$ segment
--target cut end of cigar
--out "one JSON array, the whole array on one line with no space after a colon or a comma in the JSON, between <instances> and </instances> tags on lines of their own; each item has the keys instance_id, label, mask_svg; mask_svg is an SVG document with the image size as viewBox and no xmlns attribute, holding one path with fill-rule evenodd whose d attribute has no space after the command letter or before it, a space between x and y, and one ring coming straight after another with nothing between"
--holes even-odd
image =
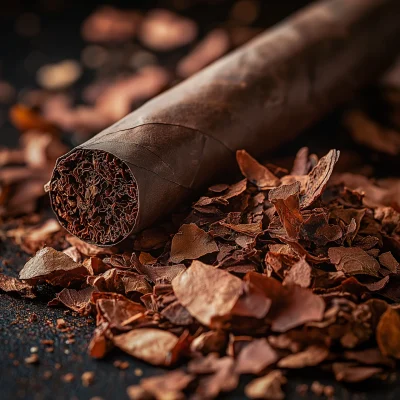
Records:
<instances>
[{"instance_id":1,"label":"cut end of cigar","mask_svg":"<svg viewBox=\"0 0 400 400\"><path fill-rule=\"evenodd\" d=\"M49 188L50 199L53 209L57 216L61 225L72 234L87 242L101 246L113 245L125 239L132 231L135 225L138 212L138 194L137 183L128 166L120 159L105 151L76 149L58 161L53 173Z\"/></svg>"}]
</instances>

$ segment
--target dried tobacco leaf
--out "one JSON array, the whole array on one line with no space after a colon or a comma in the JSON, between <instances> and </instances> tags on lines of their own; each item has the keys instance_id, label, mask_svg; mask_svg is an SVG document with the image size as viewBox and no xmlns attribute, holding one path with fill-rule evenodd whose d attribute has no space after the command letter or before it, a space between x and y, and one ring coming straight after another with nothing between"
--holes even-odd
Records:
<instances>
[{"instance_id":1,"label":"dried tobacco leaf","mask_svg":"<svg viewBox=\"0 0 400 400\"><path fill-rule=\"evenodd\" d=\"M276 332L285 332L290 329L308 322L315 321L322 321L326 304L322 298L314 294L310 290L294 285L281 286L283 285L273 278L253 272L249 272L244 279L252 284L264 293L272 302L271 309L266 317L271 320L271 329Z\"/></svg>"},{"instance_id":2,"label":"dried tobacco leaf","mask_svg":"<svg viewBox=\"0 0 400 400\"><path fill-rule=\"evenodd\" d=\"M236 361L235 372L239 374L258 374L265 370L266 368L275 363L278 359L278 355L275 350L271 347L266 339L262 338L263 339L256 339L248 343L240 352L238 356Z\"/></svg>"},{"instance_id":3,"label":"dried tobacco leaf","mask_svg":"<svg viewBox=\"0 0 400 400\"><path fill-rule=\"evenodd\" d=\"M116 247L100 247L83 241L76 237L71 235L66 235L66 239L72 246L76 247L77 250L84 255L89 257L93 257L101 255L113 255L116 251Z\"/></svg>"},{"instance_id":4,"label":"dried tobacco leaf","mask_svg":"<svg viewBox=\"0 0 400 400\"><path fill-rule=\"evenodd\" d=\"M378 325L376 329L376 338L379 348L383 355L393 357L400 360L400 317L397 311L392 308L393 307L388 307L380 319Z\"/></svg>"},{"instance_id":5,"label":"dried tobacco leaf","mask_svg":"<svg viewBox=\"0 0 400 400\"><path fill-rule=\"evenodd\" d=\"M288 236L293 239L298 239L300 230L303 222L303 218L300 212L299 203L300 187L300 183L296 181L295 183L288 185L283 185L270 191L268 198L270 202L274 205L279 215L280 220L285 229Z\"/></svg>"},{"instance_id":6,"label":"dried tobacco leaf","mask_svg":"<svg viewBox=\"0 0 400 400\"><path fill-rule=\"evenodd\" d=\"M319 364L325 360L329 355L329 350L328 348L316 345L311 345L303 351L293 354L289 355L282 359L278 363L278 367L283 368L302 368L311 366L315 366Z\"/></svg>"},{"instance_id":7,"label":"dried tobacco leaf","mask_svg":"<svg viewBox=\"0 0 400 400\"><path fill-rule=\"evenodd\" d=\"M256 379L247 384L245 388L245 394L251 399L280 400L285 399L285 395L281 388L287 381L282 372L278 370L269 372L267 375Z\"/></svg>"},{"instance_id":8,"label":"dried tobacco leaf","mask_svg":"<svg viewBox=\"0 0 400 400\"><path fill-rule=\"evenodd\" d=\"M55 299L53 299L48 305L56 305L59 303L61 303L72 310L84 315L89 313L90 309L90 300L92 295L95 290L92 286L81 290L69 289L64 288L61 292L57 294Z\"/></svg>"},{"instance_id":9,"label":"dried tobacco leaf","mask_svg":"<svg viewBox=\"0 0 400 400\"><path fill-rule=\"evenodd\" d=\"M177 276L172 282L172 286L175 294L180 303L189 311L191 315L204 325L209 326L215 317L229 315L239 298L242 292L242 281L238 278L225 271L217 269L212 266L204 264L198 261L194 261L190 267L184 272Z\"/></svg>"},{"instance_id":10,"label":"dried tobacco leaf","mask_svg":"<svg viewBox=\"0 0 400 400\"><path fill-rule=\"evenodd\" d=\"M24 297L31 298L35 298L36 296L33 291L33 287L28 283L23 282L13 277L5 275L0 273L0 290L9 293L16 293Z\"/></svg>"},{"instance_id":11,"label":"dried tobacco leaf","mask_svg":"<svg viewBox=\"0 0 400 400\"><path fill-rule=\"evenodd\" d=\"M218 247L217 245L210 235L196 225L194 223L182 225L179 231L172 239L170 261L174 263L179 263L185 260L192 260L200 258L204 255L218 251Z\"/></svg>"},{"instance_id":12,"label":"dried tobacco leaf","mask_svg":"<svg viewBox=\"0 0 400 400\"><path fill-rule=\"evenodd\" d=\"M71 283L79 281L83 282L90 272L82 265L74 262L69 256L50 247L46 247L41 250L32 258L28 261L20 272L19 277L23 280L34 283L42 281L45 281L55 286L61 286L68 287Z\"/></svg>"},{"instance_id":13,"label":"dried tobacco leaf","mask_svg":"<svg viewBox=\"0 0 400 400\"><path fill-rule=\"evenodd\" d=\"M301 197L300 201L300 205L301 209L309 207L322 193L325 188L332 173L335 165L339 158L340 154L339 150L331 150L327 155L321 158L316 166L312 170L309 174L305 189L305 193Z\"/></svg>"},{"instance_id":14,"label":"dried tobacco leaf","mask_svg":"<svg viewBox=\"0 0 400 400\"><path fill-rule=\"evenodd\" d=\"M351 363L343 363L335 362L332 366L335 377L337 381L350 382L350 383L361 382L370 378L382 372L382 368L362 366L357 366L357 364Z\"/></svg>"},{"instance_id":15,"label":"dried tobacco leaf","mask_svg":"<svg viewBox=\"0 0 400 400\"><path fill-rule=\"evenodd\" d=\"M175 370L160 376L156 376L145 378L140 381L140 387L152 395L155 399L160 400L164 400L183 399L184 397L183 392L194 379L194 376L187 374L181 370ZM129 387L128 389L128 395L129 393Z\"/></svg>"},{"instance_id":16,"label":"dried tobacco leaf","mask_svg":"<svg viewBox=\"0 0 400 400\"><path fill-rule=\"evenodd\" d=\"M391 367L395 366L394 360L388 357L383 355L379 349L380 348L370 348L365 350L353 351L344 351L344 357L348 360L356 361L363 364L372 365L385 365Z\"/></svg>"},{"instance_id":17,"label":"dried tobacco leaf","mask_svg":"<svg viewBox=\"0 0 400 400\"><path fill-rule=\"evenodd\" d=\"M391 252L389 251L390 252L386 252L379 255L379 260L380 264L387 268L389 270L393 273L397 273L398 268L400 264L399 263L393 256Z\"/></svg>"},{"instance_id":18,"label":"dried tobacco leaf","mask_svg":"<svg viewBox=\"0 0 400 400\"><path fill-rule=\"evenodd\" d=\"M70 257L77 263L82 263L83 260L82 255L79 251L75 246L72 246L68 248L64 250L63 249L63 253L68 255Z\"/></svg>"},{"instance_id":19,"label":"dried tobacco leaf","mask_svg":"<svg viewBox=\"0 0 400 400\"><path fill-rule=\"evenodd\" d=\"M191 351L195 352L199 352L205 355L212 353L218 353L222 354L226 348L228 341L228 336L226 332L219 330L215 331L209 331L201 334L192 341L191 346Z\"/></svg>"},{"instance_id":20,"label":"dried tobacco leaf","mask_svg":"<svg viewBox=\"0 0 400 400\"><path fill-rule=\"evenodd\" d=\"M183 264L178 264L166 266L160 265L152 265L140 264L135 266L135 269L141 274L145 276L150 281L154 283L162 282L165 283L171 283L174 278L182 272L186 270L186 266Z\"/></svg>"},{"instance_id":21,"label":"dried tobacco leaf","mask_svg":"<svg viewBox=\"0 0 400 400\"><path fill-rule=\"evenodd\" d=\"M212 399L217 397L222 392L228 392L233 390L238 386L239 377L235 372L235 362L233 358L227 357L217 358L215 354L209 354L207 357L193 360L189 362L188 367L189 372L197 375L206 374L211 374L211 375L201 378L196 393L200 399Z\"/></svg>"},{"instance_id":22,"label":"dried tobacco leaf","mask_svg":"<svg viewBox=\"0 0 400 400\"><path fill-rule=\"evenodd\" d=\"M114 345L130 355L147 362L153 365L168 366L170 363L169 359L174 348L178 343L178 337L169 332L157 329L144 328L142 329L132 330L128 332L114 337L113 340Z\"/></svg>"},{"instance_id":23,"label":"dried tobacco leaf","mask_svg":"<svg viewBox=\"0 0 400 400\"><path fill-rule=\"evenodd\" d=\"M280 184L280 180L271 172L264 166L260 164L244 150L238 150L236 153L236 159L240 169L242 173L249 181L257 186L261 190L271 189L276 187Z\"/></svg>"},{"instance_id":24,"label":"dried tobacco leaf","mask_svg":"<svg viewBox=\"0 0 400 400\"><path fill-rule=\"evenodd\" d=\"M294 284L298 285L298 286L306 288L310 287L312 278L312 269L310 265L306 262L305 258L301 258L299 261L292 265L290 269L288 270L282 283L283 285Z\"/></svg>"},{"instance_id":25,"label":"dried tobacco leaf","mask_svg":"<svg viewBox=\"0 0 400 400\"><path fill-rule=\"evenodd\" d=\"M328 251L328 253L331 263L335 265L336 269L344 272L349 275L364 274L379 277L378 272L380 268L378 261L364 251L360 248L356 247L347 248L343 247L331 247Z\"/></svg>"}]
</instances>

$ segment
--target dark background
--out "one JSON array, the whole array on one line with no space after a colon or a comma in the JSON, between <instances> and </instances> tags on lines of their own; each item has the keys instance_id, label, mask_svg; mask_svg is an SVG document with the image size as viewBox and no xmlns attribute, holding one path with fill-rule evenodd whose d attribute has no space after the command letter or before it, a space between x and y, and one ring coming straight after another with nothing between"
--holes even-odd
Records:
<instances>
[{"instance_id":1,"label":"dark background","mask_svg":"<svg viewBox=\"0 0 400 400\"><path fill-rule=\"evenodd\" d=\"M44 292L41 301L29 301L0 294L0 399L89 399L97 396L106 399L126 399L126 387L139 382L138 374L143 371L143 376L150 376L163 371L126 356L120 352L115 351L103 361L92 360L87 354L87 345L94 327L94 322L63 309L49 309L46 305L46 296L50 299L53 294ZM180 1L116 1L110 2L46 0L27 2L12 0L0 6L0 79L11 83L17 90L16 101L26 89L36 88L35 77L36 70L42 65L68 59L79 59L81 51L85 44L80 35L80 26L85 17L99 5L107 3L125 8L149 9L155 7L171 7ZM395 383L385 383L384 387L373 383L359 387L345 387L334 382L329 376L310 370L303 370L299 373L290 375L286 389L289 399L297 399L296 386L302 383L310 384L317 379L322 383L334 385L337 399L399 399L400 389ZM193 6L180 12L199 21L200 33L204 33L225 20L233 2L221 0L207 1L193 0ZM267 27L308 2L304 0L276 1L261 1L262 11L254 26ZM20 253L17 248L0 241L1 268L4 273L17 276L27 257ZM40 33L32 38L22 37L16 33L16 24L21 15L31 11L40 17ZM18 141L18 134L8 121L8 106L0 106L0 145L16 146ZM64 318L75 335L75 343L66 345L67 333L60 333L55 327L57 318ZM85 371L95 371L95 383L88 388L83 387L80 376ZM26 365L24 361L34 346L38 348L40 363L36 365ZM45 347L39 343L43 339L54 339L54 353L45 353ZM220 398L243 399L243 386L249 379L244 379L241 386L235 393ZM114 360L129 360L129 368L123 372L113 365ZM74 90L78 91L92 78L87 70ZM179 52L160 57L162 64L166 65L178 56ZM68 373L74 373L75 381L68 383L64 382L61 377ZM44 380L45 371L51 371L52 377ZM308 393L307 398L318 398Z\"/></svg>"}]
</instances>

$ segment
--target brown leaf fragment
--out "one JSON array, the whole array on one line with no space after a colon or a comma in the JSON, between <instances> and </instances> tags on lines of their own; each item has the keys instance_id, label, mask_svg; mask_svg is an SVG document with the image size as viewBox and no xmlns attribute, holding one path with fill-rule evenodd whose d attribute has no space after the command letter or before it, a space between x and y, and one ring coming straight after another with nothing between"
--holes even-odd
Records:
<instances>
[{"instance_id":1,"label":"brown leaf fragment","mask_svg":"<svg viewBox=\"0 0 400 400\"><path fill-rule=\"evenodd\" d=\"M365 350L353 351L344 351L344 357L348 360L356 361L363 364L372 365L385 365L394 368L395 364L394 360L388 357L383 355L379 349L380 348L370 348Z\"/></svg>"},{"instance_id":2,"label":"brown leaf fragment","mask_svg":"<svg viewBox=\"0 0 400 400\"><path fill-rule=\"evenodd\" d=\"M183 393L182 393L194 379L194 376L187 374L181 370L175 370L162 375L145 378L140 381L140 387L153 396L157 400L178 400L186 398ZM128 392L129 394L129 387Z\"/></svg>"},{"instance_id":3,"label":"brown leaf fragment","mask_svg":"<svg viewBox=\"0 0 400 400\"><path fill-rule=\"evenodd\" d=\"M209 354L207 357L193 360L189 363L188 368L189 372L197 375L204 374L212 374L202 378L201 377L196 393L200 399L212 399L217 397L222 392L228 392L233 390L238 386L239 377L235 372L235 362L233 358L227 357L217 358L216 354Z\"/></svg>"},{"instance_id":4,"label":"brown leaf fragment","mask_svg":"<svg viewBox=\"0 0 400 400\"><path fill-rule=\"evenodd\" d=\"M328 154L320 159L318 163L312 170L309 174L305 189L305 193L301 196L300 203L300 208L303 209L309 207L322 193L326 186L333 171L335 165L339 158L340 152L337 150L331 150Z\"/></svg>"},{"instance_id":5,"label":"brown leaf fragment","mask_svg":"<svg viewBox=\"0 0 400 400\"><path fill-rule=\"evenodd\" d=\"M329 350L328 348L316 345L311 345L303 351L293 354L289 355L282 359L278 363L278 368L302 368L311 366L315 366L323 362L327 358L329 354Z\"/></svg>"},{"instance_id":6,"label":"brown leaf fragment","mask_svg":"<svg viewBox=\"0 0 400 400\"><path fill-rule=\"evenodd\" d=\"M125 298L114 297L116 298L101 298L97 300L96 304L98 320L107 321L109 328L114 328L120 331L126 330L126 328L130 329L132 325L146 318L144 317L145 309L141 304L131 301Z\"/></svg>"},{"instance_id":7,"label":"brown leaf fragment","mask_svg":"<svg viewBox=\"0 0 400 400\"><path fill-rule=\"evenodd\" d=\"M191 346L191 351L195 352L199 352L205 355L212 353L218 353L222 354L225 349L227 345L228 341L227 333L221 330L211 331L205 332L201 334L192 341Z\"/></svg>"},{"instance_id":8,"label":"brown leaf fragment","mask_svg":"<svg viewBox=\"0 0 400 400\"><path fill-rule=\"evenodd\" d=\"M379 348L383 355L393 357L400 360L400 317L398 312L391 307L388 307L384 314L381 317L378 324L376 332L376 338Z\"/></svg>"},{"instance_id":9,"label":"brown leaf fragment","mask_svg":"<svg viewBox=\"0 0 400 400\"><path fill-rule=\"evenodd\" d=\"M218 246L209 234L192 223L182 225L178 233L172 239L170 260L174 263L179 263L184 260L192 260L197 259L207 254L218 251Z\"/></svg>"},{"instance_id":10,"label":"brown leaf fragment","mask_svg":"<svg viewBox=\"0 0 400 400\"><path fill-rule=\"evenodd\" d=\"M340 270L349 275L364 274L379 277L378 272L380 268L378 261L366 253L363 249L356 247L347 248L343 247L331 247L328 251L328 253L331 263L335 265L337 270Z\"/></svg>"},{"instance_id":11,"label":"brown leaf fragment","mask_svg":"<svg viewBox=\"0 0 400 400\"><path fill-rule=\"evenodd\" d=\"M299 261L292 265L286 274L282 284L285 285L291 284L295 284L301 287L308 288L311 284L312 275L311 277L312 270L311 266L306 262L305 258L301 258Z\"/></svg>"},{"instance_id":12,"label":"brown leaf fragment","mask_svg":"<svg viewBox=\"0 0 400 400\"><path fill-rule=\"evenodd\" d=\"M178 264L166 266L158 265L144 265L140 264L134 267L139 273L147 277L151 282L156 283L160 282L167 283L171 283L174 278L182 272L186 270L186 266L183 264Z\"/></svg>"},{"instance_id":13,"label":"brown leaf fragment","mask_svg":"<svg viewBox=\"0 0 400 400\"><path fill-rule=\"evenodd\" d=\"M231 224L221 221L220 225L224 226L234 231L251 237L255 237L261 233L262 231L262 225L261 221L257 223L243 224Z\"/></svg>"},{"instance_id":14,"label":"brown leaf fragment","mask_svg":"<svg viewBox=\"0 0 400 400\"><path fill-rule=\"evenodd\" d=\"M75 246L72 246L68 248L64 250L63 249L63 253L68 255L70 257L77 263L82 263L83 260L82 255L79 251Z\"/></svg>"},{"instance_id":15,"label":"brown leaf fragment","mask_svg":"<svg viewBox=\"0 0 400 400\"><path fill-rule=\"evenodd\" d=\"M194 319L193 318L186 308L181 305L178 301L174 301L161 311L161 315L175 325L184 326L194 323Z\"/></svg>"},{"instance_id":16,"label":"brown leaf fragment","mask_svg":"<svg viewBox=\"0 0 400 400\"><path fill-rule=\"evenodd\" d=\"M245 388L245 395L251 399L280 400L282 400L286 397L281 387L283 385L287 382L286 378L283 375L282 371L275 370L270 372L266 375L262 377L256 379L247 384Z\"/></svg>"},{"instance_id":17,"label":"brown leaf fragment","mask_svg":"<svg viewBox=\"0 0 400 400\"><path fill-rule=\"evenodd\" d=\"M303 218L300 212L299 203L300 183L296 181L292 184L288 185L283 185L270 191L268 196L269 200L275 207L281 222L289 238L298 239L301 226L303 222Z\"/></svg>"},{"instance_id":18,"label":"brown leaf fragment","mask_svg":"<svg viewBox=\"0 0 400 400\"><path fill-rule=\"evenodd\" d=\"M113 340L114 345L130 355L154 365L166 366L169 365L168 359L171 353L178 342L178 337L169 332L157 329L147 328L132 330L128 332L114 337Z\"/></svg>"},{"instance_id":19,"label":"brown leaf fragment","mask_svg":"<svg viewBox=\"0 0 400 400\"><path fill-rule=\"evenodd\" d=\"M383 369L375 367L357 366L357 364L351 363L345 363L335 362L332 366L335 377L337 381L349 382L351 383L360 382L368 379L383 371L381 370Z\"/></svg>"},{"instance_id":20,"label":"brown leaf fragment","mask_svg":"<svg viewBox=\"0 0 400 400\"><path fill-rule=\"evenodd\" d=\"M213 318L220 316L225 316L229 314L238 300L242 291L242 281L238 278L225 271L221 270L209 265L204 264L198 261L194 261L190 267L184 272L176 277L172 282L173 289L177 298L182 305L187 308L191 315L204 325L210 325Z\"/></svg>"},{"instance_id":21,"label":"brown leaf fragment","mask_svg":"<svg viewBox=\"0 0 400 400\"><path fill-rule=\"evenodd\" d=\"M325 303L321 297L312 293L311 290L294 285L283 286L280 282L274 279L258 273L250 272L245 276L244 280L251 283L264 293L272 302L271 308L267 316L271 321L271 329L276 332L285 332L290 329L308 322L315 321L321 321L324 315Z\"/></svg>"},{"instance_id":22,"label":"brown leaf fragment","mask_svg":"<svg viewBox=\"0 0 400 400\"><path fill-rule=\"evenodd\" d=\"M81 290L69 289L64 288L61 292L56 295L55 299L50 302L49 305L54 305L57 303L61 303L72 310L84 315L88 314L90 310L90 301L92 294L95 290L92 286Z\"/></svg>"},{"instance_id":23,"label":"brown leaf fragment","mask_svg":"<svg viewBox=\"0 0 400 400\"><path fill-rule=\"evenodd\" d=\"M257 186L260 190L264 190L274 188L280 184L280 180L271 172L264 166L260 164L244 150L238 150L236 153L236 158L240 169L242 173L249 181Z\"/></svg>"},{"instance_id":24,"label":"brown leaf fragment","mask_svg":"<svg viewBox=\"0 0 400 400\"><path fill-rule=\"evenodd\" d=\"M379 262L385 267L389 270L394 273L397 273L397 270L400 264L399 263L393 256L391 252L389 251L390 252L386 252L379 255Z\"/></svg>"},{"instance_id":25,"label":"brown leaf fragment","mask_svg":"<svg viewBox=\"0 0 400 400\"><path fill-rule=\"evenodd\" d=\"M240 352L237 358L235 369L235 372L239 374L258 374L265 370L266 368L275 363L278 359L278 355L275 350L271 347L266 339L262 338L263 339L256 339L248 343Z\"/></svg>"},{"instance_id":26,"label":"brown leaf fragment","mask_svg":"<svg viewBox=\"0 0 400 400\"><path fill-rule=\"evenodd\" d=\"M308 147L301 147L303 148L299 149L296 155L290 175L297 176L306 175L309 171L310 165L311 165L309 161L309 151Z\"/></svg>"},{"instance_id":27,"label":"brown leaf fragment","mask_svg":"<svg viewBox=\"0 0 400 400\"><path fill-rule=\"evenodd\" d=\"M101 255L110 255L115 253L116 249L115 247L99 247L95 245L87 243L72 235L66 235L66 240L72 245L70 246L75 246L78 251L84 255L89 257L93 257Z\"/></svg>"},{"instance_id":28,"label":"brown leaf fragment","mask_svg":"<svg viewBox=\"0 0 400 400\"><path fill-rule=\"evenodd\" d=\"M115 268L112 268L101 274L96 276L91 276L87 277L87 283L100 291L109 292L115 292L129 296L137 294L142 294L151 293L152 289L144 276L129 271L119 270Z\"/></svg>"},{"instance_id":29,"label":"brown leaf fragment","mask_svg":"<svg viewBox=\"0 0 400 400\"><path fill-rule=\"evenodd\" d=\"M83 281L89 273L87 269L82 265L74 262L69 256L50 247L46 247L41 250L32 258L28 261L20 272L19 277L23 280L34 283L41 281L45 281L55 286L68 286L75 281Z\"/></svg>"},{"instance_id":30,"label":"brown leaf fragment","mask_svg":"<svg viewBox=\"0 0 400 400\"><path fill-rule=\"evenodd\" d=\"M16 278L2 274L0 272L0 290L9 293L16 293L24 297L30 298L34 298L37 296L33 292L33 287L29 284L21 281Z\"/></svg>"}]
</instances>

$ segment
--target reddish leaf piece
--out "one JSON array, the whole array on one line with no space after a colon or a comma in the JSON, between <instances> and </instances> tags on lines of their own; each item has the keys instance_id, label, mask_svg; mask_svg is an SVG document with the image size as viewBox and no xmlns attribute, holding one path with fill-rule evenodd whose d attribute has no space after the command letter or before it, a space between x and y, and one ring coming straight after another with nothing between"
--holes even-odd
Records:
<instances>
[{"instance_id":1,"label":"reddish leaf piece","mask_svg":"<svg viewBox=\"0 0 400 400\"><path fill-rule=\"evenodd\" d=\"M131 301L128 299L114 296L113 298L99 298L96 302L97 311L98 313L97 318L107 322L110 328L114 328L121 331L127 329L125 328L131 329L131 325L138 321L145 319L144 314L146 310L141 304Z\"/></svg>"},{"instance_id":2,"label":"reddish leaf piece","mask_svg":"<svg viewBox=\"0 0 400 400\"><path fill-rule=\"evenodd\" d=\"M227 345L228 341L228 336L226 332L219 330L215 331L209 331L201 334L192 341L191 346L191 350L194 352L199 352L205 355L212 353L222 353L225 349Z\"/></svg>"},{"instance_id":3,"label":"reddish leaf piece","mask_svg":"<svg viewBox=\"0 0 400 400\"><path fill-rule=\"evenodd\" d=\"M267 375L256 379L247 384L245 388L245 395L251 399L280 400L284 400L285 395L281 388L281 386L287 382L287 379L284 377L282 372L278 370L269 372Z\"/></svg>"},{"instance_id":4,"label":"reddish leaf piece","mask_svg":"<svg viewBox=\"0 0 400 400\"><path fill-rule=\"evenodd\" d=\"M299 203L300 183L297 181L289 185L283 185L270 191L268 197L270 202L273 203L279 215L280 220L285 229L288 236L293 239L298 239L301 226L303 222L303 218L300 212Z\"/></svg>"},{"instance_id":5,"label":"reddish leaf piece","mask_svg":"<svg viewBox=\"0 0 400 400\"><path fill-rule=\"evenodd\" d=\"M283 281L283 285L294 284L306 288L310 287L311 283L311 275L312 269L308 263L306 262L305 258L301 258L299 261L292 265L292 266L287 273Z\"/></svg>"},{"instance_id":6,"label":"reddish leaf piece","mask_svg":"<svg viewBox=\"0 0 400 400\"><path fill-rule=\"evenodd\" d=\"M169 332L157 329L145 328L130 331L126 333L114 337L113 340L114 345L130 355L154 365L166 366L169 365L168 358L178 342L178 337Z\"/></svg>"},{"instance_id":7,"label":"reddish leaf piece","mask_svg":"<svg viewBox=\"0 0 400 400\"><path fill-rule=\"evenodd\" d=\"M349 382L351 383L360 382L368 379L372 377L381 372L383 372L381 368L361 366L357 366L356 364L350 363L342 363L336 362L338 363L333 363L332 367L337 381Z\"/></svg>"},{"instance_id":8,"label":"reddish leaf piece","mask_svg":"<svg viewBox=\"0 0 400 400\"><path fill-rule=\"evenodd\" d=\"M248 296L257 300L257 307L254 307L253 302L246 297L245 287L240 279L229 273L198 261L194 261L190 267L184 272L176 277L172 282L172 286L176 296L179 301L190 313L193 317L206 326L210 326L214 318L230 316L234 311L239 315L256 316L261 319L268 312L270 301L258 291L249 287ZM253 310L247 306L248 303L252 304Z\"/></svg>"},{"instance_id":9,"label":"reddish leaf piece","mask_svg":"<svg viewBox=\"0 0 400 400\"><path fill-rule=\"evenodd\" d=\"M379 255L379 261L381 264L382 265L391 271L391 272L396 273L399 266L399 262L394 258L391 252L386 252Z\"/></svg>"},{"instance_id":10,"label":"reddish leaf piece","mask_svg":"<svg viewBox=\"0 0 400 400\"><path fill-rule=\"evenodd\" d=\"M365 350L353 351L348 351L344 352L344 357L348 360L353 360L359 362L363 364L372 365L385 365L393 368L395 364L394 360L388 357L383 355L379 349L380 348L370 348Z\"/></svg>"},{"instance_id":11,"label":"reddish leaf piece","mask_svg":"<svg viewBox=\"0 0 400 400\"><path fill-rule=\"evenodd\" d=\"M210 235L196 225L192 223L182 225L178 233L172 238L171 253L170 260L174 263L178 263L184 260L192 260L197 259L207 254L218 251L218 247L217 245Z\"/></svg>"},{"instance_id":12,"label":"reddish leaf piece","mask_svg":"<svg viewBox=\"0 0 400 400\"><path fill-rule=\"evenodd\" d=\"M233 358L227 357L217 358L215 354L209 354L207 357L191 361L188 366L189 372L197 375L204 374L212 374L201 379L196 392L200 399L212 399L217 397L222 392L228 392L234 390L238 384L239 377L235 372L235 362Z\"/></svg>"},{"instance_id":13,"label":"reddish leaf piece","mask_svg":"<svg viewBox=\"0 0 400 400\"><path fill-rule=\"evenodd\" d=\"M289 355L282 359L278 363L278 367L283 368L302 368L311 366L315 366L321 363L327 358L329 354L329 350L328 348L316 345L311 345L303 351L293 354Z\"/></svg>"},{"instance_id":14,"label":"reddish leaf piece","mask_svg":"<svg viewBox=\"0 0 400 400\"><path fill-rule=\"evenodd\" d=\"M93 287L89 287L81 290L69 289L64 289L59 293L56 296L48 305L56 305L57 303L61 303L67 307L81 314L87 314L90 310L90 300L92 295L95 290Z\"/></svg>"},{"instance_id":15,"label":"reddish leaf piece","mask_svg":"<svg viewBox=\"0 0 400 400\"><path fill-rule=\"evenodd\" d=\"M9 293L17 293L22 296L29 298L34 298L37 296L33 292L33 287L29 284L21 281L16 278L12 277L2 274L0 274L0 290Z\"/></svg>"},{"instance_id":16,"label":"reddish leaf piece","mask_svg":"<svg viewBox=\"0 0 400 400\"><path fill-rule=\"evenodd\" d=\"M93 257L101 255L110 255L116 252L116 247L100 247L83 241L76 237L71 235L66 235L66 239L72 246L76 247L77 250L84 255L89 257Z\"/></svg>"},{"instance_id":17,"label":"reddish leaf piece","mask_svg":"<svg viewBox=\"0 0 400 400\"><path fill-rule=\"evenodd\" d=\"M278 355L275 350L271 347L266 339L262 338L263 339L256 339L248 343L240 352L236 362L235 372L239 374L259 374L268 367L273 364L278 360Z\"/></svg>"},{"instance_id":18,"label":"reddish leaf piece","mask_svg":"<svg viewBox=\"0 0 400 400\"><path fill-rule=\"evenodd\" d=\"M28 261L20 272L19 277L23 280L34 283L40 281L45 281L55 286L68 286L75 281L83 281L89 273L87 269L82 265L74 262L69 256L62 252L57 251L50 247L46 247L41 250L32 258Z\"/></svg>"},{"instance_id":19,"label":"reddish leaf piece","mask_svg":"<svg viewBox=\"0 0 400 400\"><path fill-rule=\"evenodd\" d=\"M282 286L282 284L273 278L254 272L250 272L245 276L245 280L251 283L264 292L266 296L272 300L272 306L270 311L267 316L271 321L271 330L278 332L285 332L290 329L308 322L315 321L322 321L326 304L322 298L314 294L310 290L294 285Z\"/></svg>"},{"instance_id":20,"label":"reddish leaf piece","mask_svg":"<svg viewBox=\"0 0 400 400\"><path fill-rule=\"evenodd\" d=\"M162 375L145 378L140 381L140 388L150 395L150 398L154 398L158 400L162 400L183 399L184 397L182 391L186 389L189 384L194 380L194 376L187 374L181 370L175 370ZM143 399L143 397L133 397L133 387L131 386L127 388L128 396L132 399Z\"/></svg>"},{"instance_id":21,"label":"reddish leaf piece","mask_svg":"<svg viewBox=\"0 0 400 400\"><path fill-rule=\"evenodd\" d=\"M400 317L397 311L392 308L393 307L388 307L384 314L382 315L377 327L376 333L376 337L379 348L383 355L393 357L400 360Z\"/></svg>"},{"instance_id":22,"label":"reddish leaf piece","mask_svg":"<svg viewBox=\"0 0 400 400\"><path fill-rule=\"evenodd\" d=\"M335 265L337 270L340 270L344 272L349 275L364 274L379 277L378 272L380 268L379 264L372 256L368 255L365 251L360 248L356 247L347 248L343 247L333 247L328 250L328 253L331 263Z\"/></svg>"},{"instance_id":23,"label":"reddish leaf piece","mask_svg":"<svg viewBox=\"0 0 400 400\"><path fill-rule=\"evenodd\" d=\"M151 282L156 283L161 281L164 283L170 283L180 273L186 270L186 266L183 264L178 264L166 266L150 265L144 265L140 264L134 267L139 273L147 277Z\"/></svg>"},{"instance_id":24,"label":"reddish leaf piece","mask_svg":"<svg viewBox=\"0 0 400 400\"><path fill-rule=\"evenodd\" d=\"M296 155L290 175L299 176L305 175L308 173L310 166L309 157L309 151L308 147L301 147L303 148L299 149Z\"/></svg>"},{"instance_id":25,"label":"reddish leaf piece","mask_svg":"<svg viewBox=\"0 0 400 400\"><path fill-rule=\"evenodd\" d=\"M280 184L280 180L271 172L264 166L260 164L251 156L244 150L238 150L236 153L236 159L238 163L240 169L242 173L249 181L257 186L260 190L264 190L274 188Z\"/></svg>"},{"instance_id":26,"label":"reddish leaf piece","mask_svg":"<svg viewBox=\"0 0 400 400\"><path fill-rule=\"evenodd\" d=\"M184 272L176 277L172 282L172 286L176 296L182 305L187 308L191 315L205 325L210 325L213 318L219 316L224 316L230 313L240 296L242 288L242 283L240 279L224 271L202 263L198 261L194 261L190 267Z\"/></svg>"},{"instance_id":27,"label":"reddish leaf piece","mask_svg":"<svg viewBox=\"0 0 400 400\"><path fill-rule=\"evenodd\" d=\"M301 196L300 205L301 209L309 207L322 193L326 186L333 171L333 169L340 156L340 152L337 150L330 150L328 154L320 159L318 163L312 170L309 174L305 189L305 193Z\"/></svg>"},{"instance_id":28,"label":"reddish leaf piece","mask_svg":"<svg viewBox=\"0 0 400 400\"><path fill-rule=\"evenodd\" d=\"M224 226L234 231L251 237L255 237L261 233L262 231L262 225L261 221L257 223L245 224L237 224L237 225L224 222L220 222L220 225Z\"/></svg>"},{"instance_id":29,"label":"reddish leaf piece","mask_svg":"<svg viewBox=\"0 0 400 400\"><path fill-rule=\"evenodd\" d=\"M102 274L95 276L89 276L87 279L87 283L100 291L109 292L115 292L127 295L138 293L142 294L151 293L151 288L144 276L128 271L124 271L112 268Z\"/></svg>"}]
</instances>

